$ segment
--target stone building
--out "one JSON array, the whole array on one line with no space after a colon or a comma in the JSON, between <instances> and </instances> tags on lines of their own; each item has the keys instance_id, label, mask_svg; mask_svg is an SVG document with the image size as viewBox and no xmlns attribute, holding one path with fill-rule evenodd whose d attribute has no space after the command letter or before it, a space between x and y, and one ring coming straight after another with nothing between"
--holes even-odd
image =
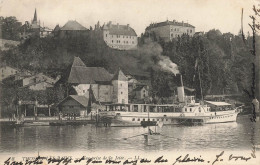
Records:
<instances>
[{"instance_id":1,"label":"stone building","mask_svg":"<svg viewBox=\"0 0 260 165\"><path fill-rule=\"evenodd\" d=\"M93 93L98 102L103 103L123 103L127 104L128 102L128 82L126 77L123 72L119 69L114 75L109 73L107 70L101 67L87 67L79 57L75 57L68 77L67 83L71 84L79 96L84 96L88 97L89 95L89 90L91 86Z\"/></svg>"},{"instance_id":2,"label":"stone building","mask_svg":"<svg viewBox=\"0 0 260 165\"><path fill-rule=\"evenodd\" d=\"M137 46L138 42L137 35L134 29L129 26L129 24L126 25L112 24L112 22L107 23L109 24L104 25L103 30L103 38L106 44L110 47L115 49L124 50L135 49Z\"/></svg>"},{"instance_id":3,"label":"stone building","mask_svg":"<svg viewBox=\"0 0 260 165\"><path fill-rule=\"evenodd\" d=\"M170 21L166 21L158 23L153 23L149 25L146 29L147 34L148 33L153 33L153 32L157 35L155 36L162 38L165 42L170 41L174 38L180 37L181 35L186 34L190 36L193 36L195 32L195 27L192 25L188 23L180 22L174 21L176 20Z\"/></svg>"},{"instance_id":4,"label":"stone building","mask_svg":"<svg viewBox=\"0 0 260 165\"><path fill-rule=\"evenodd\" d=\"M62 38L71 38L78 37L83 35L87 35L88 28L87 30L87 28L83 26L75 20L69 20L64 26L60 28L59 25L56 26L54 30L54 35L59 37Z\"/></svg>"},{"instance_id":5,"label":"stone building","mask_svg":"<svg viewBox=\"0 0 260 165\"><path fill-rule=\"evenodd\" d=\"M149 87L144 85L143 86L139 86L132 90L134 91L132 92L133 94L134 99L141 100L146 98L149 97Z\"/></svg>"}]
</instances>

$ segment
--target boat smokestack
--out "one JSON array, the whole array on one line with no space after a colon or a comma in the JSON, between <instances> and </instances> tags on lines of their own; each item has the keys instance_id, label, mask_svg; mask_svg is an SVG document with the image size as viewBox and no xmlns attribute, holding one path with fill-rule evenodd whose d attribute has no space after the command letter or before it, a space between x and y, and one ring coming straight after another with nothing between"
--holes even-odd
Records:
<instances>
[{"instance_id":1,"label":"boat smokestack","mask_svg":"<svg viewBox=\"0 0 260 165\"><path fill-rule=\"evenodd\" d=\"M185 96L183 83L182 76L181 74L176 74L177 81L177 85L178 99L179 102L185 102Z\"/></svg>"}]
</instances>

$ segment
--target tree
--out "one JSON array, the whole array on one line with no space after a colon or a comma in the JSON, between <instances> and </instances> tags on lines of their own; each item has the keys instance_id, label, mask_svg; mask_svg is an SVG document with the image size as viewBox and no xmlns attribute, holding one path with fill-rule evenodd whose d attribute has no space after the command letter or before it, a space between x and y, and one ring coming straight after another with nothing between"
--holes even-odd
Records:
<instances>
[{"instance_id":1,"label":"tree","mask_svg":"<svg viewBox=\"0 0 260 165\"><path fill-rule=\"evenodd\" d=\"M19 38L19 31L21 27L21 23L17 21L16 17L10 16L12 17L0 17L0 25L2 33L2 37L1 35L0 37L7 40L17 40L18 42Z\"/></svg>"}]
</instances>

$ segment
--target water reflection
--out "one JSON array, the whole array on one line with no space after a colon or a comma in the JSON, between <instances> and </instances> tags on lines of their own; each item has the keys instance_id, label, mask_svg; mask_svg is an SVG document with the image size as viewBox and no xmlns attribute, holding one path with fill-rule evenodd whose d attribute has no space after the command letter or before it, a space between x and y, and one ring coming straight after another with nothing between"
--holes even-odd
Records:
<instances>
[{"instance_id":1,"label":"water reflection","mask_svg":"<svg viewBox=\"0 0 260 165\"><path fill-rule=\"evenodd\" d=\"M71 151L75 150L86 151L113 150L111 149L124 150L141 150L146 151L177 150L208 150L223 149L227 150L240 149L251 149L253 144L257 145L260 140L259 132L260 130L258 125L252 122L246 117L239 117L238 122L235 123L212 124L201 126L165 126L156 130L163 135L159 138L146 141L143 136L139 136L131 138L125 139L124 138L142 134L147 132L147 128L137 127L119 127L97 128L93 125L81 126L49 126L27 127L14 128L0 127L0 152L15 152L32 151L32 152L53 150L51 151Z\"/></svg>"}]
</instances>

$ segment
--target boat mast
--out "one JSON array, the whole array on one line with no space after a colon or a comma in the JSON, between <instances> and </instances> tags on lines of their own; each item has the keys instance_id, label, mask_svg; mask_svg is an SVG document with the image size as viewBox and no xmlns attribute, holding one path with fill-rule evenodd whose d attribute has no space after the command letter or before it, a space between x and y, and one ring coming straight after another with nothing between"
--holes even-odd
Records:
<instances>
[{"instance_id":1,"label":"boat mast","mask_svg":"<svg viewBox=\"0 0 260 165\"><path fill-rule=\"evenodd\" d=\"M150 125L149 127L150 123L149 112L149 107L148 109L148 135L150 132Z\"/></svg>"}]
</instances>

